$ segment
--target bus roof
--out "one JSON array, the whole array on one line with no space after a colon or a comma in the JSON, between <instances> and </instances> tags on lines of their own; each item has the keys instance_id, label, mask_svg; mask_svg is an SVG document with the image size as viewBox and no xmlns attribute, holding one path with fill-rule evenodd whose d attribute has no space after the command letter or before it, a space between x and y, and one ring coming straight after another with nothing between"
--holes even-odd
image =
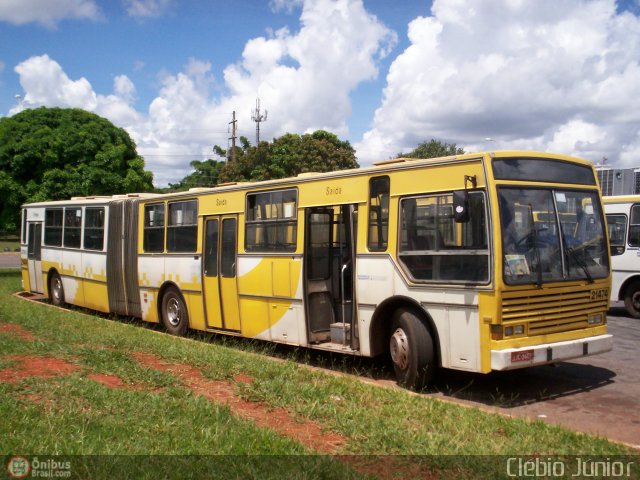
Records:
<instances>
[{"instance_id":1,"label":"bus roof","mask_svg":"<svg viewBox=\"0 0 640 480\"><path fill-rule=\"evenodd\" d=\"M327 172L304 172L295 177L291 177L251 182L233 182L223 183L210 187L197 187L184 191L164 193L134 193L121 195L103 196L74 197L70 200L63 200L32 203L23 205L25 207L50 206L54 205L58 202L63 205L106 204L114 200L130 198L139 198L144 199L158 197L179 197L191 194L199 195L209 193L224 191L239 190L275 186L282 184L301 183L311 181L349 176L377 174L434 165L450 163L460 163L491 158L507 158L511 157L530 158L549 158L574 162L592 167L593 163L587 160L565 155L535 151L517 150L478 152L442 157L423 159L402 157L375 162L371 166Z\"/></svg>"},{"instance_id":2,"label":"bus roof","mask_svg":"<svg viewBox=\"0 0 640 480\"><path fill-rule=\"evenodd\" d=\"M633 203L640 202L640 195L621 195L617 196L603 196L603 202L608 204L621 203Z\"/></svg>"}]
</instances>

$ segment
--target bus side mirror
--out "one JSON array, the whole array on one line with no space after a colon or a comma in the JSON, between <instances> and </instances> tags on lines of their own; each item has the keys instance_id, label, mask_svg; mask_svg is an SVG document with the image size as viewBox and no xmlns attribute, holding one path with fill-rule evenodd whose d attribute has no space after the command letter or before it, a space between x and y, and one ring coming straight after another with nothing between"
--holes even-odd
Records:
<instances>
[{"instance_id":1,"label":"bus side mirror","mask_svg":"<svg viewBox=\"0 0 640 480\"><path fill-rule=\"evenodd\" d=\"M453 211L454 209L453 218L456 223L465 223L470 220L469 211L469 198L467 190L458 190L453 192Z\"/></svg>"}]
</instances>

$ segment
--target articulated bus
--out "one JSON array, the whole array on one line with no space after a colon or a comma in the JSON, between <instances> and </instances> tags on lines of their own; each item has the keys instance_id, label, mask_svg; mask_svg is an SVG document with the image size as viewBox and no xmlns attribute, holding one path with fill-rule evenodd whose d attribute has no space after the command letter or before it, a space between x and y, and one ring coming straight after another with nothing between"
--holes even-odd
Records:
<instances>
[{"instance_id":1,"label":"articulated bus","mask_svg":"<svg viewBox=\"0 0 640 480\"><path fill-rule=\"evenodd\" d=\"M611 252L612 280L611 302L623 301L628 314L636 318L640 318L640 194L630 196L612 196L603 198L609 236Z\"/></svg>"},{"instance_id":2,"label":"articulated bus","mask_svg":"<svg viewBox=\"0 0 640 480\"><path fill-rule=\"evenodd\" d=\"M485 373L552 363L611 350L612 338L607 332L606 317L611 283L609 252L602 203L593 167L589 162L561 155L516 151L469 154L436 159L397 159L380 162L371 167L320 174L308 173L287 179L225 185L170 194L125 195L28 204L23 206L22 275L24 290L47 295L54 305L67 303L162 323L168 332L179 335L194 329L368 357L389 354L399 383L409 388L424 388L438 367ZM590 229L574 228L580 211L589 210Z\"/></svg>"}]
</instances>

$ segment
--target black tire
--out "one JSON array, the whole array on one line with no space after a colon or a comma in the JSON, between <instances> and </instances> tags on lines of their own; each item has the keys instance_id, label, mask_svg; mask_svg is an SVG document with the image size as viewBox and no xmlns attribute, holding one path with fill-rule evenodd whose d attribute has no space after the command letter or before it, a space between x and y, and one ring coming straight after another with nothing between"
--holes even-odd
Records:
<instances>
[{"instance_id":1,"label":"black tire","mask_svg":"<svg viewBox=\"0 0 640 480\"><path fill-rule=\"evenodd\" d=\"M414 313L408 310L398 310L392 320L389 341L390 353L398 384L408 389L419 390L425 388L434 377L436 368L433 340L425 323Z\"/></svg>"},{"instance_id":2,"label":"black tire","mask_svg":"<svg viewBox=\"0 0 640 480\"><path fill-rule=\"evenodd\" d=\"M64 307L66 303L65 302L65 297L63 284L60 276L57 272L53 272L49 278L49 283L48 287L49 299L52 304L59 307Z\"/></svg>"},{"instance_id":3,"label":"black tire","mask_svg":"<svg viewBox=\"0 0 640 480\"><path fill-rule=\"evenodd\" d=\"M161 312L163 325L170 334L181 336L185 334L189 326L189 319L188 312L185 301L179 291L173 287L169 287L165 292L162 298Z\"/></svg>"},{"instance_id":4,"label":"black tire","mask_svg":"<svg viewBox=\"0 0 640 480\"><path fill-rule=\"evenodd\" d=\"M640 318L640 281L636 280L629 285L625 290L624 301L627 312L634 318Z\"/></svg>"}]
</instances>

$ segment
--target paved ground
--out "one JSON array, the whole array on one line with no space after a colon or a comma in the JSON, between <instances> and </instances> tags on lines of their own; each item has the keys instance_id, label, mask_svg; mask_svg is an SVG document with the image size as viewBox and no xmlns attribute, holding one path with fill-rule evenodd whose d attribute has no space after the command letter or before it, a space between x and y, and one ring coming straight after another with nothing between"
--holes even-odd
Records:
<instances>
[{"instance_id":1,"label":"paved ground","mask_svg":"<svg viewBox=\"0 0 640 480\"><path fill-rule=\"evenodd\" d=\"M0 268L20 268L20 252L10 252L6 253L4 252L0 252Z\"/></svg>"},{"instance_id":2,"label":"paved ground","mask_svg":"<svg viewBox=\"0 0 640 480\"><path fill-rule=\"evenodd\" d=\"M470 404L490 408L507 414L543 420L550 423L559 424L574 430L596 434L640 447L640 371L637 358L640 341L640 320L630 318L622 308L612 308L608 314L609 330L614 336L614 347L611 352L550 366L537 367L520 371L498 372L487 375L465 374L447 371L435 385L436 392L429 395L454 399Z\"/></svg>"}]
</instances>

